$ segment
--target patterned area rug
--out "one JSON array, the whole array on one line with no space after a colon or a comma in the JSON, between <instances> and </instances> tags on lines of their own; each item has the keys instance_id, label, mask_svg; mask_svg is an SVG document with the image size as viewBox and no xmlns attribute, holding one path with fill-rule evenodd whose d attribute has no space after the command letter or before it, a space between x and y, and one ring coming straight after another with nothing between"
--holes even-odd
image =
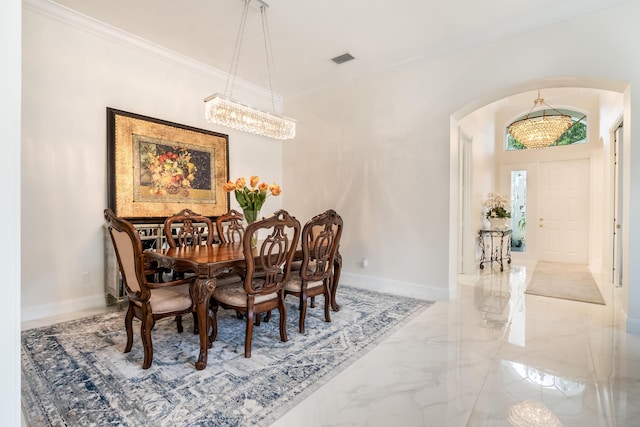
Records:
<instances>
[{"instance_id":1,"label":"patterned area rug","mask_svg":"<svg viewBox=\"0 0 640 427\"><path fill-rule=\"evenodd\" d=\"M530 283L524 293L529 294L605 305L604 299L598 288L593 276L586 265L543 262L538 262L536 266Z\"/></svg>"},{"instance_id":2,"label":"patterned area rug","mask_svg":"<svg viewBox=\"0 0 640 427\"><path fill-rule=\"evenodd\" d=\"M416 314L430 306L431 302L389 295L343 286L336 295L342 310L332 313L332 323L324 323L322 297L317 298L319 304L307 310L306 333L302 336L298 331L297 299L288 296L288 343L279 340L277 311L273 313L271 321L254 328L252 358L243 358L245 321L236 319L233 310L219 311L219 334L209 353L207 369L196 371L194 365L199 345L198 335L192 335L192 316L183 316L184 332L178 335L173 319L158 320L153 331L154 359L151 369L141 370L143 354L138 321L134 320L135 331L133 349L128 355L122 352L125 345L124 312L109 313L41 328L36 328L22 332L22 406L29 426L264 426L270 424Z\"/></svg>"}]
</instances>

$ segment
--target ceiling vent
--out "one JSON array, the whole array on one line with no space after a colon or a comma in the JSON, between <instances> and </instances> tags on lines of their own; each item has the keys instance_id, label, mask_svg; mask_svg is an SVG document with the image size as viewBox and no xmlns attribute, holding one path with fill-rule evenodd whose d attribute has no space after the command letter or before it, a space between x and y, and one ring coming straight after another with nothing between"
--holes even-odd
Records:
<instances>
[{"instance_id":1,"label":"ceiling vent","mask_svg":"<svg viewBox=\"0 0 640 427\"><path fill-rule=\"evenodd\" d=\"M347 53L346 53L339 56L332 58L331 60L337 64L342 64L344 63L352 60L355 59L351 54Z\"/></svg>"}]
</instances>

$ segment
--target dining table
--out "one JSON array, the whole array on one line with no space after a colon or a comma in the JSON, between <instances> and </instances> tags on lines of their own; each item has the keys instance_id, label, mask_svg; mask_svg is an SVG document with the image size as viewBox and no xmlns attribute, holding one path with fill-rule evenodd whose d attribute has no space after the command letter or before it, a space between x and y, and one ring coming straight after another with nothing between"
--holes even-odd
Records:
<instances>
[{"instance_id":1,"label":"dining table","mask_svg":"<svg viewBox=\"0 0 640 427\"><path fill-rule=\"evenodd\" d=\"M159 249L150 249L145 252L150 262L155 261L159 267L170 269L177 272L189 272L196 275L196 279L192 282L190 292L193 303L193 309L197 316L200 350L195 364L196 370L202 370L207 366L208 350L212 345L209 335L210 324L209 307L210 298L217 285L216 277L221 274L229 271L235 267L241 267L245 265L244 253L242 242L220 243L216 244ZM330 303L333 311L339 311L340 307L336 302L336 292L342 265L342 258L338 252L335 257L332 277L330 281ZM302 259L302 251L300 247L296 252L295 259Z\"/></svg>"}]
</instances>

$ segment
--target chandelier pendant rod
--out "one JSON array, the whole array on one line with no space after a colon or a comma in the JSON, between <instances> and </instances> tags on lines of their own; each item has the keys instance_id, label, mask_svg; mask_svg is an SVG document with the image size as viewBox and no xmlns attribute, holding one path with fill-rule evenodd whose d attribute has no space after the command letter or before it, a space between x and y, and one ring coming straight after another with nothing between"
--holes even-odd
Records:
<instances>
[{"instance_id":1,"label":"chandelier pendant rod","mask_svg":"<svg viewBox=\"0 0 640 427\"><path fill-rule=\"evenodd\" d=\"M244 4L239 27L235 42L233 54L225 87L225 95L231 98L233 97L233 91L235 84L241 48L243 42L249 5L252 0L243 0Z\"/></svg>"},{"instance_id":2,"label":"chandelier pendant rod","mask_svg":"<svg viewBox=\"0 0 640 427\"><path fill-rule=\"evenodd\" d=\"M276 107L274 87L273 82L274 66L275 62L273 60L273 53L268 22L266 15L267 4L260 0L256 0L261 3L260 9L261 11L262 25L264 45L266 58L267 68L269 87L271 94L272 107L274 112L277 111Z\"/></svg>"}]
</instances>

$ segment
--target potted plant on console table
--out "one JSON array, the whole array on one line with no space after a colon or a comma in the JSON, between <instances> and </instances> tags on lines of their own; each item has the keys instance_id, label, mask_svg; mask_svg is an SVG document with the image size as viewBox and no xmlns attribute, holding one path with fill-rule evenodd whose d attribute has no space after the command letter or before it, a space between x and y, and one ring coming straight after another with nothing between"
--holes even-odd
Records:
<instances>
[{"instance_id":1,"label":"potted plant on console table","mask_svg":"<svg viewBox=\"0 0 640 427\"><path fill-rule=\"evenodd\" d=\"M509 229L511 216L509 203L508 199L497 193L489 193L485 202L485 205L487 209L486 217L490 224L490 229L501 230Z\"/></svg>"}]
</instances>

